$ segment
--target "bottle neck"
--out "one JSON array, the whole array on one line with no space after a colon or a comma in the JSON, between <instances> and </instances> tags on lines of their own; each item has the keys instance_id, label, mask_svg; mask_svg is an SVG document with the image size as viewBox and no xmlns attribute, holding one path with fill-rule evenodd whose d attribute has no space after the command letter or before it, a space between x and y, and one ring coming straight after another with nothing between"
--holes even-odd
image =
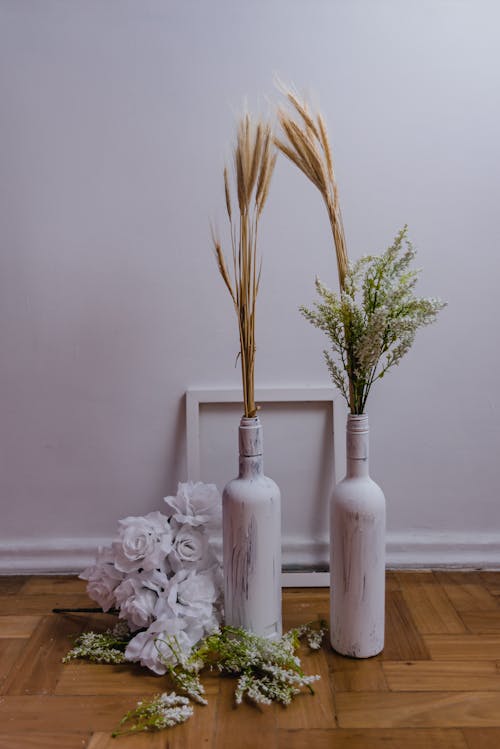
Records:
<instances>
[{"instance_id":1,"label":"bottle neck","mask_svg":"<svg viewBox=\"0 0 500 749\"><path fill-rule=\"evenodd\" d=\"M347 465L346 478L368 477L369 473L369 432L368 415L364 414L360 415L348 414L346 433L346 447Z\"/></svg>"},{"instance_id":2,"label":"bottle neck","mask_svg":"<svg viewBox=\"0 0 500 749\"><path fill-rule=\"evenodd\" d=\"M239 478L254 478L263 474L263 449L262 426L258 417L242 417L239 428Z\"/></svg>"}]
</instances>

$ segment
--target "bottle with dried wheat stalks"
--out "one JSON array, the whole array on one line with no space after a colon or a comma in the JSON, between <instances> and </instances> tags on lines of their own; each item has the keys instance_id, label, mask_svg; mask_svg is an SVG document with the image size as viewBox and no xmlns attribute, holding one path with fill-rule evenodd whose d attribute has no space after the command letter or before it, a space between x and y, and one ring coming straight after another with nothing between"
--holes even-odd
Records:
<instances>
[{"instance_id":1,"label":"bottle with dried wheat stalks","mask_svg":"<svg viewBox=\"0 0 500 749\"><path fill-rule=\"evenodd\" d=\"M233 191L228 168L224 170L225 203L230 227L232 258L227 262L221 243L213 233L214 250L219 271L232 300L237 319L240 344L239 358L241 364L244 414L239 427L239 473L237 478L229 482L223 491L223 561L225 585L225 624L241 627L261 636L276 640L281 634L281 530L280 493L276 484L263 474L262 430L254 395L255 333L255 312L261 274L261 261L257 246L259 220L267 197L277 155L270 125L246 115L240 121L233 156ZM237 195L238 216L231 198L232 191Z\"/></svg>"},{"instance_id":2,"label":"bottle with dried wheat stalks","mask_svg":"<svg viewBox=\"0 0 500 749\"><path fill-rule=\"evenodd\" d=\"M240 627L269 639L277 639L282 635L281 614L281 529L280 490L274 481L263 474L263 460L262 425L257 417L242 417L239 429L239 476L228 483L223 492L223 538L225 623L230 625Z\"/></svg>"}]
</instances>

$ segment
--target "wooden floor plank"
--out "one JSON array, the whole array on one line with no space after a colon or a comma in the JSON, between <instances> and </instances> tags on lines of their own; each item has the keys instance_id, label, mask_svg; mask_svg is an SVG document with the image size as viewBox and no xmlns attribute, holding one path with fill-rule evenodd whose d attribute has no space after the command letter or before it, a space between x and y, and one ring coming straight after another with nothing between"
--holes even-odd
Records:
<instances>
[{"instance_id":1,"label":"wooden floor plank","mask_svg":"<svg viewBox=\"0 0 500 749\"><path fill-rule=\"evenodd\" d=\"M480 572L479 576L481 583L486 589L490 594L496 597L500 596L500 571L487 571L485 572Z\"/></svg>"},{"instance_id":2,"label":"wooden floor plank","mask_svg":"<svg viewBox=\"0 0 500 749\"><path fill-rule=\"evenodd\" d=\"M24 735L4 733L0 733L0 749L86 749L90 736L83 733L27 733Z\"/></svg>"},{"instance_id":3,"label":"wooden floor plank","mask_svg":"<svg viewBox=\"0 0 500 749\"><path fill-rule=\"evenodd\" d=\"M403 573L397 576L400 580L401 589L418 631L422 634L462 633L466 631L465 625L450 601L444 589L431 573L426 574L410 575Z\"/></svg>"},{"instance_id":4,"label":"wooden floor plank","mask_svg":"<svg viewBox=\"0 0 500 749\"><path fill-rule=\"evenodd\" d=\"M432 660L442 660L457 661L457 653L461 661L480 660L495 661L500 659L500 635L482 635L467 634L463 635L424 635L424 640Z\"/></svg>"},{"instance_id":5,"label":"wooden floor plank","mask_svg":"<svg viewBox=\"0 0 500 749\"><path fill-rule=\"evenodd\" d=\"M112 738L108 732L97 732L93 734L86 749L120 749L120 747L125 747L125 749L171 749L172 744L170 742L176 737L176 733L180 730L180 726L168 730L168 743L166 743L166 733L160 732L143 733L125 738L124 737ZM188 745L185 745L185 749L188 749Z\"/></svg>"},{"instance_id":6,"label":"wooden floor plank","mask_svg":"<svg viewBox=\"0 0 500 749\"><path fill-rule=\"evenodd\" d=\"M23 595L31 595L35 594L40 595L86 595L86 591L87 581L78 578L74 576L62 576L32 576L28 578L23 586L21 591Z\"/></svg>"},{"instance_id":7,"label":"wooden floor plank","mask_svg":"<svg viewBox=\"0 0 500 749\"><path fill-rule=\"evenodd\" d=\"M32 635L37 626L40 624L41 618L40 616L19 616L9 615L11 616L2 615L0 618L0 638L19 638L23 639L28 638Z\"/></svg>"},{"instance_id":8,"label":"wooden floor plank","mask_svg":"<svg viewBox=\"0 0 500 749\"><path fill-rule=\"evenodd\" d=\"M20 598L13 595L6 595L0 596L0 612L4 615L46 615L52 613L53 608L73 608L94 606L98 605L89 599L85 593L77 594L67 594L55 592L51 594L39 594L27 595Z\"/></svg>"},{"instance_id":9,"label":"wooden floor plank","mask_svg":"<svg viewBox=\"0 0 500 749\"><path fill-rule=\"evenodd\" d=\"M497 663L490 661L475 661L425 661L403 662L383 662L382 667L389 689L396 692L409 691L500 691L500 670Z\"/></svg>"},{"instance_id":10,"label":"wooden floor plank","mask_svg":"<svg viewBox=\"0 0 500 749\"><path fill-rule=\"evenodd\" d=\"M364 660L358 660L341 656L332 652L329 657L330 669L330 676L333 685L334 691L387 691L388 687L386 681L382 668L383 662L381 658L377 657Z\"/></svg>"},{"instance_id":11,"label":"wooden floor plank","mask_svg":"<svg viewBox=\"0 0 500 749\"><path fill-rule=\"evenodd\" d=\"M385 584L386 592L390 592L399 591L401 588L400 583L400 579L397 572L388 570L390 571L386 571L386 577Z\"/></svg>"},{"instance_id":12,"label":"wooden floor plank","mask_svg":"<svg viewBox=\"0 0 500 749\"><path fill-rule=\"evenodd\" d=\"M462 572L460 571L435 571L434 575L436 579L442 586L453 606L460 614L467 612L497 610L499 605L498 601L486 587L480 573L475 571Z\"/></svg>"},{"instance_id":13,"label":"wooden floor plank","mask_svg":"<svg viewBox=\"0 0 500 749\"><path fill-rule=\"evenodd\" d=\"M117 665L102 665L76 661L64 665L60 672L54 691L56 695L90 696L99 695L128 695L143 696L152 695L166 690L170 685L166 677L162 677L149 673L139 666L135 666L131 664Z\"/></svg>"},{"instance_id":14,"label":"wooden floor plank","mask_svg":"<svg viewBox=\"0 0 500 749\"><path fill-rule=\"evenodd\" d=\"M75 661L64 665L60 672L54 691L55 695L79 695L83 696L104 695L133 695L139 698L165 691L171 691L174 687L167 676L158 676L144 669L137 664L107 665L94 664L81 661ZM221 679L208 675L201 678L207 695L210 699L218 693Z\"/></svg>"},{"instance_id":15,"label":"wooden floor plank","mask_svg":"<svg viewBox=\"0 0 500 749\"><path fill-rule=\"evenodd\" d=\"M311 622L328 621L329 616L326 610L321 610L314 606L295 606L283 613L283 633L287 632L291 629Z\"/></svg>"},{"instance_id":16,"label":"wooden floor plank","mask_svg":"<svg viewBox=\"0 0 500 749\"><path fill-rule=\"evenodd\" d=\"M500 745L500 729L490 728L481 729L475 728L466 728L463 732L466 740L468 749L499 749Z\"/></svg>"},{"instance_id":17,"label":"wooden floor plank","mask_svg":"<svg viewBox=\"0 0 500 749\"><path fill-rule=\"evenodd\" d=\"M71 619L66 617L51 615L42 618L41 622L25 646L17 664L17 668L12 669L10 674L6 681L4 693L11 695L36 694L49 694L53 692L63 667L62 660L72 645L72 638L85 629L85 619Z\"/></svg>"},{"instance_id":18,"label":"wooden floor plank","mask_svg":"<svg viewBox=\"0 0 500 749\"><path fill-rule=\"evenodd\" d=\"M122 697L101 696L89 697L41 695L27 696L5 696L0 701L0 723L6 731L12 734L75 733L111 732L118 724L123 715L130 707Z\"/></svg>"},{"instance_id":19,"label":"wooden floor plank","mask_svg":"<svg viewBox=\"0 0 500 749\"><path fill-rule=\"evenodd\" d=\"M305 589L285 589L283 593L283 631L285 632L294 627L314 621L329 619L329 591L327 588Z\"/></svg>"},{"instance_id":20,"label":"wooden floor plank","mask_svg":"<svg viewBox=\"0 0 500 749\"><path fill-rule=\"evenodd\" d=\"M24 576L7 576L3 577L0 577L0 596L9 595L17 595L21 590L28 578Z\"/></svg>"},{"instance_id":21,"label":"wooden floor plank","mask_svg":"<svg viewBox=\"0 0 500 749\"><path fill-rule=\"evenodd\" d=\"M304 671L308 674L318 674L322 678L313 684L314 696L307 691L296 697L288 707L276 706L276 718L278 727L291 729L296 728L308 729L329 728L335 725L335 708L330 679L328 662L324 651L310 653L302 658L302 664Z\"/></svg>"},{"instance_id":22,"label":"wooden floor plank","mask_svg":"<svg viewBox=\"0 0 500 749\"><path fill-rule=\"evenodd\" d=\"M367 692L365 693L336 693L336 700L338 723L341 728L358 728L437 727L441 728L462 727L500 727L500 692L389 692L385 693Z\"/></svg>"},{"instance_id":23,"label":"wooden floor plank","mask_svg":"<svg viewBox=\"0 0 500 749\"><path fill-rule=\"evenodd\" d=\"M403 749L457 749L468 749L462 731L455 729L370 729L366 730L346 729L340 729L333 730L303 731L279 731L278 749Z\"/></svg>"},{"instance_id":24,"label":"wooden floor plank","mask_svg":"<svg viewBox=\"0 0 500 749\"><path fill-rule=\"evenodd\" d=\"M500 605L496 611L478 611L463 613L461 616L468 631L475 634L492 634L496 633L500 635Z\"/></svg>"},{"instance_id":25,"label":"wooden floor plank","mask_svg":"<svg viewBox=\"0 0 500 749\"><path fill-rule=\"evenodd\" d=\"M428 569L423 569L421 570L393 570L392 574L396 580L398 585L398 589L403 590L407 585L416 584L425 584L431 583L434 579L434 574L432 570Z\"/></svg>"},{"instance_id":26,"label":"wooden floor plank","mask_svg":"<svg viewBox=\"0 0 500 749\"><path fill-rule=\"evenodd\" d=\"M383 658L387 660L426 660L430 657L422 636L419 632L401 590L388 591L386 598L386 610L385 641Z\"/></svg>"},{"instance_id":27,"label":"wooden floor plank","mask_svg":"<svg viewBox=\"0 0 500 749\"><path fill-rule=\"evenodd\" d=\"M287 588L283 588L283 601L285 608L297 601L315 601L320 602L320 606L326 600L328 599L329 593L329 588L327 587L306 588L300 587L298 588L291 587Z\"/></svg>"},{"instance_id":28,"label":"wooden floor plank","mask_svg":"<svg viewBox=\"0 0 500 749\"><path fill-rule=\"evenodd\" d=\"M0 640L0 695L4 693L5 685L13 668L15 668L21 657L21 653L27 641L19 639L9 639L5 638Z\"/></svg>"},{"instance_id":29,"label":"wooden floor plank","mask_svg":"<svg viewBox=\"0 0 500 749\"><path fill-rule=\"evenodd\" d=\"M275 710L276 706L267 706L257 707L244 703L235 707L234 698L234 679L222 679L217 704L217 715L215 745L216 749L244 749L277 749L276 714Z\"/></svg>"}]
</instances>

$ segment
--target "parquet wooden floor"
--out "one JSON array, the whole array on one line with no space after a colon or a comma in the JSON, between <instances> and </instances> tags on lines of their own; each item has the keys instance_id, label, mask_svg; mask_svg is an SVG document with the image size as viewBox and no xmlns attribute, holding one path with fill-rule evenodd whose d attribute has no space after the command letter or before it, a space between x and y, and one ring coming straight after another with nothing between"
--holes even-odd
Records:
<instances>
[{"instance_id":1,"label":"parquet wooden floor","mask_svg":"<svg viewBox=\"0 0 500 749\"><path fill-rule=\"evenodd\" d=\"M61 659L71 645L71 637L85 629L105 629L114 618L97 614L51 614L53 607L89 607L83 581L69 577L0 577L0 749L108 749L122 745L125 749L352 749L500 749L500 572L387 572L386 647L382 655L363 661L342 658L325 645L319 653L302 654L305 671L322 674L314 696L304 693L288 709L277 706L259 709L249 705L233 706L232 681L208 675L205 680L209 706L196 706L194 716L184 725L160 733L112 739L109 734L124 713L143 697L166 689L166 680L133 666L100 666L79 662L63 665ZM318 618L328 618L328 591L324 589L289 589L284 591L284 628Z\"/></svg>"}]
</instances>

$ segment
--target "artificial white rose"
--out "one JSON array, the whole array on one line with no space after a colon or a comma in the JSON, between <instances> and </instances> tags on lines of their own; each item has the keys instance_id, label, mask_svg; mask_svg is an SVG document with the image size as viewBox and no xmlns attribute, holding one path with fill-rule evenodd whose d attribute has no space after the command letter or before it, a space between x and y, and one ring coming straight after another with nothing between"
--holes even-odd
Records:
<instances>
[{"instance_id":1,"label":"artificial white rose","mask_svg":"<svg viewBox=\"0 0 500 749\"><path fill-rule=\"evenodd\" d=\"M115 590L116 605L120 608L119 618L125 619L131 632L149 626L152 622L154 618L154 610L159 597L156 592L144 586L139 576L126 578Z\"/></svg>"},{"instance_id":2,"label":"artificial white rose","mask_svg":"<svg viewBox=\"0 0 500 749\"><path fill-rule=\"evenodd\" d=\"M212 614L214 605L220 594L213 571L209 570L201 573L194 571L186 575L185 572L180 573L177 585L177 600L182 612L182 616L189 617L198 618L202 620L207 620Z\"/></svg>"},{"instance_id":3,"label":"artificial white rose","mask_svg":"<svg viewBox=\"0 0 500 749\"><path fill-rule=\"evenodd\" d=\"M182 608L177 601L178 587L178 582L177 575L175 575L167 580L163 579L161 587L157 587L158 593L157 601L155 606L154 615L154 619L165 620L179 618L182 614Z\"/></svg>"},{"instance_id":4,"label":"artificial white rose","mask_svg":"<svg viewBox=\"0 0 500 749\"><path fill-rule=\"evenodd\" d=\"M221 504L221 496L215 484L205 484L201 482L187 482L178 484L177 496L167 496L164 500L172 514L173 518L181 525L187 524L192 526L209 525L216 525L220 522Z\"/></svg>"},{"instance_id":5,"label":"artificial white rose","mask_svg":"<svg viewBox=\"0 0 500 749\"><path fill-rule=\"evenodd\" d=\"M116 569L114 565L114 554L110 547L100 548L97 555L96 564L85 569L79 576L80 578L88 581L87 590L88 595L106 612L115 606L115 595L114 591L124 578L124 573Z\"/></svg>"},{"instance_id":6,"label":"artificial white rose","mask_svg":"<svg viewBox=\"0 0 500 749\"><path fill-rule=\"evenodd\" d=\"M172 531L167 517L156 511L150 513L143 517L136 517L130 516L119 521L120 529L120 540L113 543L113 550L115 554L115 565L121 572L136 572L142 569L147 571L162 567L165 558L171 549L172 543Z\"/></svg>"},{"instance_id":7,"label":"artificial white rose","mask_svg":"<svg viewBox=\"0 0 500 749\"><path fill-rule=\"evenodd\" d=\"M201 639L218 629L222 619L221 602L222 595L221 576L217 574L220 566L216 565L212 568L201 572L182 572L177 576L177 603L179 614L183 618L186 634L194 645Z\"/></svg>"},{"instance_id":8,"label":"artificial white rose","mask_svg":"<svg viewBox=\"0 0 500 749\"><path fill-rule=\"evenodd\" d=\"M171 578L168 583L168 590L158 597L154 613L155 618L160 620L176 618L185 622L190 618L197 619L203 629L202 634L191 639L193 645L200 639L209 622L213 616L218 620L220 616L219 598L221 597L221 588L217 583L219 578L214 572L219 568L216 567L199 574L194 570L182 569Z\"/></svg>"},{"instance_id":9,"label":"artificial white rose","mask_svg":"<svg viewBox=\"0 0 500 749\"><path fill-rule=\"evenodd\" d=\"M155 592L157 596L161 596L168 592L170 584L168 575L171 574L171 568L165 559L165 562L161 568L141 572L134 576L140 581L141 585Z\"/></svg>"},{"instance_id":10,"label":"artificial white rose","mask_svg":"<svg viewBox=\"0 0 500 749\"><path fill-rule=\"evenodd\" d=\"M184 630L184 620L177 619L158 619L144 632L139 633L128 643L125 653L126 659L130 661L138 661L144 666L161 675L166 673L168 665L175 665L178 661L178 649L185 655L188 655L192 645Z\"/></svg>"},{"instance_id":11,"label":"artificial white rose","mask_svg":"<svg viewBox=\"0 0 500 749\"><path fill-rule=\"evenodd\" d=\"M183 621L185 626L184 632L193 646L203 638L213 633L218 630L221 623L221 617L220 613L216 608L212 608L211 612L204 617L185 617Z\"/></svg>"},{"instance_id":12,"label":"artificial white rose","mask_svg":"<svg viewBox=\"0 0 500 749\"><path fill-rule=\"evenodd\" d=\"M168 560L174 573L185 567L189 568L195 566L207 566L206 560L208 548L208 539L205 533L198 528L187 524L182 526L175 532L172 549L168 556Z\"/></svg>"}]
</instances>

